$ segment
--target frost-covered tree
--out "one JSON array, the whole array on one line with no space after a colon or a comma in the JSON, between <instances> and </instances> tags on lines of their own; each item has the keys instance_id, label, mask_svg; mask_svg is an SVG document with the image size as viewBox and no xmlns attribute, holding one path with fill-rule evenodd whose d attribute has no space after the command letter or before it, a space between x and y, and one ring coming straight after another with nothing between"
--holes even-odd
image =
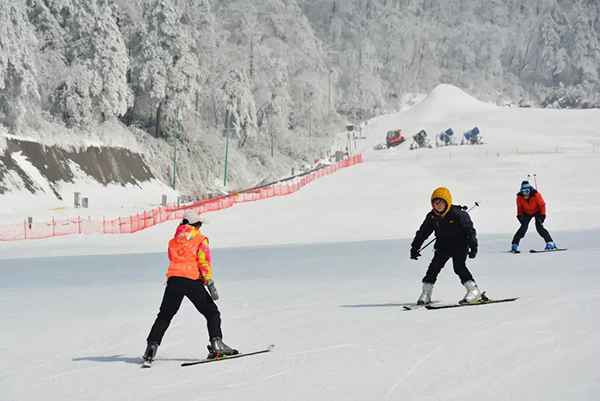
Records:
<instances>
[{"instance_id":1,"label":"frost-covered tree","mask_svg":"<svg viewBox=\"0 0 600 401\"><path fill-rule=\"evenodd\" d=\"M223 73L224 67L224 60L218 47L221 43L221 39L217 33L214 18L209 0L178 0L177 3L179 8L186 11L182 17L182 23L187 26L191 26L191 34L195 43L198 64L196 68L197 73L196 80L198 86L194 94L193 108L195 116L201 116L208 119L207 110L206 106L211 104L206 95L216 86L213 85L215 72Z\"/></svg>"},{"instance_id":2,"label":"frost-covered tree","mask_svg":"<svg viewBox=\"0 0 600 401\"><path fill-rule=\"evenodd\" d=\"M223 86L224 100L226 107L225 130L229 129L229 133L233 138L238 140L238 147L243 147L248 139L255 138L257 134L256 106L249 87L249 82L243 69L239 70L232 68L229 73L229 77Z\"/></svg>"},{"instance_id":3,"label":"frost-covered tree","mask_svg":"<svg viewBox=\"0 0 600 401\"><path fill-rule=\"evenodd\" d=\"M132 72L135 88L136 102L133 114L141 120L147 120L151 111L154 136L163 136L163 121L174 115L176 108L183 112L190 109L194 104L199 87L198 83L199 65L196 44L192 27L183 22L190 22L183 16L188 12L178 8L169 0L155 0L143 6L143 20L133 46L135 64Z\"/></svg>"},{"instance_id":4,"label":"frost-covered tree","mask_svg":"<svg viewBox=\"0 0 600 401\"><path fill-rule=\"evenodd\" d=\"M280 133L284 126L282 123L282 116L289 116L289 106L292 100L287 90L289 83L288 69L284 60L280 58L273 58L269 57L259 62L260 72L254 79L254 97L260 100L256 103L261 105L257 111L257 126L259 130L264 129L264 131L270 130L272 125L276 127L275 131Z\"/></svg>"},{"instance_id":5,"label":"frost-covered tree","mask_svg":"<svg viewBox=\"0 0 600 401\"><path fill-rule=\"evenodd\" d=\"M566 70L569 62L569 56L562 40L567 37L569 29L569 23L567 17L556 4L541 25L540 30L540 45L542 49L540 56L542 71L548 74L554 83L558 84L561 73Z\"/></svg>"},{"instance_id":6,"label":"frost-covered tree","mask_svg":"<svg viewBox=\"0 0 600 401\"><path fill-rule=\"evenodd\" d=\"M127 81L127 74L129 67L128 52L116 22L115 13L110 4L101 0L86 2L74 1L70 9L71 13L64 28L66 34L70 35L72 41L69 46L65 47L67 75L64 81L58 85L53 95L53 113L60 115L67 124L72 125L88 124L98 121L103 121L107 118L124 115L132 103L133 96Z\"/></svg>"},{"instance_id":7,"label":"frost-covered tree","mask_svg":"<svg viewBox=\"0 0 600 401\"><path fill-rule=\"evenodd\" d=\"M580 9L579 14L574 21L573 28L573 41L570 47L571 57L576 75L575 83L579 84L586 82L597 84L599 83L600 53L600 44L599 39L593 28L594 21L585 13L583 9Z\"/></svg>"},{"instance_id":8,"label":"frost-covered tree","mask_svg":"<svg viewBox=\"0 0 600 401\"><path fill-rule=\"evenodd\" d=\"M38 104L39 96L37 80L37 69L33 55L36 51L37 41L33 27L27 19L27 10L24 3L20 2L0 2L0 123L15 129Z\"/></svg>"},{"instance_id":9,"label":"frost-covered tree","mask_svg":"<svg viewBox=\"0 0 600 401\"><path fill-rule=\"evenodd\" d=\"M365 41L360 48L346 52L344 60L347 66L340 80L345 88L345 99L343 109L345 113L353 118L361 119L380 113L384 110L383 92L380 80L376 79L378 73L381 68L381 64L375 47L369 41Z\"/></svg>"},{"instance_id":10,"label":"frost-covered tree","mask_svg":"<svg viewBox=\"0 0 600 401\"><path fill-rule=\"evenodd\" d=\"M94 91L92 95L92 104L96 115L100 115L103 119L109 116L122 116L133 103L133 95L127 81L127 74L130 67L127 48L121 35L115 19L115 13L109 3L99 4L98 14L99 18L94 22L89 44L92 55L90 62L93 73Z\"/></svg>"}]
</instances>

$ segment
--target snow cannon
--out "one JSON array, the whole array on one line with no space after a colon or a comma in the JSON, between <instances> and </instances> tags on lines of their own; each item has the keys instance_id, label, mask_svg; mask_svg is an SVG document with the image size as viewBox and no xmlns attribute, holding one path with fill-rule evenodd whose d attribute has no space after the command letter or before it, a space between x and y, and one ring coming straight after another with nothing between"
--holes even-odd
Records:
<instances>
[{"instance_id":1,"label":"snow cannon","mask_svg":"<svg viewBox=\"0 0 600 401\"><path fill-rule=\"evenodd\" d=\"M413 150L419 148L432 148L432 147L429 142L429 140L425 131L426 130L421 130L421 131L413 136L413 141L408 149Z\"/></svg>"},{"instance_id":2,"label":"snow cannon","mask_svg":"<svg viewBox=\"0 0 600 401\"><path fill-rule=\"evenodd\" d=\"M399 145L405 141L405 137L402 134L400 129L397 130L389 131L386 136L386 142L387 148L395 147L395 146Z\"/></svg>"},{"instance_id":3,"label":"snow cannon","mask_svg":"<svg viewBox=\"0 0 600 401\"><path fill-rule=\"evenodd\" d=\"M479 145L484 143L481 140L480 132L478 128L474 126L474 128L468 131L464 132L463 137L461 141L461 145L466 145L464 144L473 145Z\"/></svg>"},{"instance_id":4,"label":"snow cannon","mask_svg":"<svg viewBox=\"0 0 600 401\"><path fill-rule=\"evenodd\" d=\"M449 128L436 136L436 147L456 145L454 141L454 136L453 129Z\"/></svg>"}]
</instances>

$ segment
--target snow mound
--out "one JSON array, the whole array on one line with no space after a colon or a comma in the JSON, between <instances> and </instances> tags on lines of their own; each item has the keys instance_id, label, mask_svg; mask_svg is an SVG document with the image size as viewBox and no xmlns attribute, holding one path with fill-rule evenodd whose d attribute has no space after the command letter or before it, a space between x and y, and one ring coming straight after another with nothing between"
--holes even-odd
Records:
<instances>
[{"instance_id":1,"label":"snow mound","mask_svg":"<svg viewBox=\"0 0 600 401\"><path fill-rule=\"evenodd\" d=\"M426 120L430 123L435 123L454 118L468 114L492 110L495 106L484 103L466 93L462 90L452 85L446 84L440 84L430 92L424 100L412 108L407 110L403 113L403 117L407 117Z\"/></svg>"}]
</instances>

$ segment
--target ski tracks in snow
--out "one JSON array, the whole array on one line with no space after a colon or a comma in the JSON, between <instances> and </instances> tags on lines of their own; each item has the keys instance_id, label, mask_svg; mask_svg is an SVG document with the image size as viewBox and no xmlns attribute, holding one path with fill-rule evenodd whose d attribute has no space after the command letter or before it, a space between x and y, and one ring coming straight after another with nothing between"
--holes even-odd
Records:
<instances>
[{"instance_id":1,"label":"ski tracks in snow","mask_svg":"<svg viewBox=\"0 0 600 401\"><path fill-rule=\"evenodd\" d=\"M264 313L270 313L276 311L280 311L284 310L300 308L310 306L315 306L324 304L327 302L313 302L311 303L300 304L294 305L290 305L273 308L268 308L259 310L255 310L248 312L235 315L230 318L233 319L237 319L249 316L256 315Z\"/></svg>"},{"instance_id":2,"label":"ski tracks in snow","mask_svg":"<svg viewBox=\"0 0 600 401\"><path fill-rule=\"evenodd\" d=\"M458 332L440 344L411 366L405 374L395 383L391 387L385 394L385 399L388 400L392 399L393 395L397 388L409 378L412 374L415 371L426 361L447 347L458 338L466 336L473 332L472 327L468 326L466 328ZM483 326L483 323L497 319L497 316L495 315L481 321L477 324ZM501 314L504 315L517 306L513 306L513 307L502 312Z\"/></svg>"}]
</instances>

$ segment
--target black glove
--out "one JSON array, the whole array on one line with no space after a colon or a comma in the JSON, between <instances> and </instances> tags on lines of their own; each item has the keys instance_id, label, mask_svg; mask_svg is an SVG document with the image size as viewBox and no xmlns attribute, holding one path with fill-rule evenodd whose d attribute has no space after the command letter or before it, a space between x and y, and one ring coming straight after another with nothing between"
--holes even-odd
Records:
<instances>
[{"instance_id":1,"label":"black glove","mask_svg":"<svg viewBox=\"0 0 600 401\"><path fill-rule=\"evenodd\" d=\"M546 215L544 214L540 214L538 218L541 223L543 224L546 218Z\"/></svg>"},{"instance_id":2,"label":"black glove","mask_svg":"<svg viewBox=\"0 0 600 401\"><path fill-rule=\"evenodd\" d=\"M474 259L476 256L478 251L477 248L471 248L469 252L468 251L468 256L470 259Z\"/></svg>"},{"instance_id":3,"label":"black glove","mask_svg":"<svg viewBox=\"0 0 600 401\"><path fill-rule=\"evenodd\" d=\"M208 290L213 301L217 301L219 298L219 296L213 280L207 280L205 284Z\"/></svg>"},{"instance_id":4,"label":"black glove","mask_svg":"<svg viewBox=\"0 0 600 401\"><path fill-rule=\"evenodd\" d=\"M519 222L522 223L522 216L520 215L518 215L516 216Z\"/></svg>"},{"instance_id":5,"label":"black glove","mask_svg":"<svg viewBox=\"0 0 600 401\"><path fill-rule=\"evenodd\" d=\"M422 255L418 252L420 251L416 248L411 248L410 253L410 258L414 260L418 260L418 256L419 257Z\"/></svg>"}]
</instances>

